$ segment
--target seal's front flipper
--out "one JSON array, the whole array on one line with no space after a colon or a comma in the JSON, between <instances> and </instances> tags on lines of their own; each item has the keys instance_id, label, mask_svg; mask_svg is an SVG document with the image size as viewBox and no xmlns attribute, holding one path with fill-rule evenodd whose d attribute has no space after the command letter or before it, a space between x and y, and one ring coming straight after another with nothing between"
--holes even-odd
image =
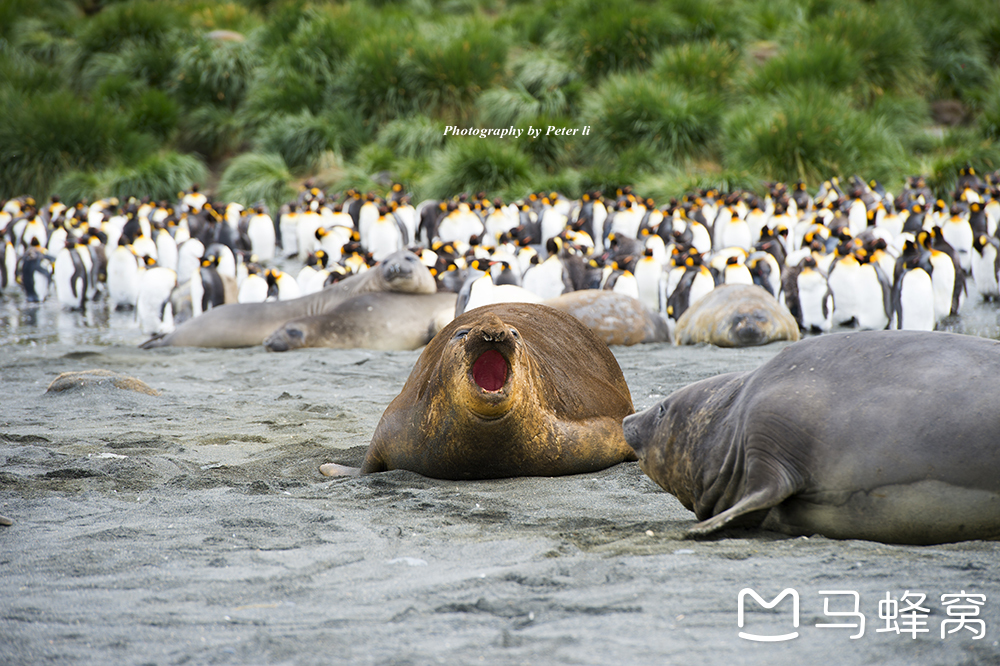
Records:
<instances>
[{"instance_id":1,"label":"seal's front flipper","mask_svg":"<svg viewBox=\"0 0 1000 666\"><path fill-rule=\"evenodd\" d=\"M159 333L152 336L150 339L139 345L139 349L149 349L167 346L168 342L164 340L168 334L163 333Z\"/></svg>"},{"instance_id":2,"label":"seal's front flipper","mask_svg":"<svg viewBox=\"0 0 1000 666\"><path fill-rule=\"evenodd\" d=\"M12 526L13 524L13 520L5 516L1 515L0 516L0 526Z\"/></svg>"},{"instance_id":3,"label":"seal's front flipper","mask_svg":"<svg viewBox=\"0 0 1000 666\"><path fill-rule=\"evenodd\" d=\"M360 468L351 467L337 464L335 463L327 463L320 466L319 470L324 476L335 477L358 476L362 473Z\"/></svg>"},{"instance_id":4,"label":"seal's front flipper","mask_svg":"<svg viewBox=\"0 0 1000 666\"><path fill-rule=\"evenodd\" d=\"M708 519L696 524L688 531L688 535L693 537L708 535L721 529L739 517L755 512L769 509L779 504L791 494L791 492L783 492L777 488L771 487L758 490L744 498L728 509Z\"/></svg>"}]
</instances>

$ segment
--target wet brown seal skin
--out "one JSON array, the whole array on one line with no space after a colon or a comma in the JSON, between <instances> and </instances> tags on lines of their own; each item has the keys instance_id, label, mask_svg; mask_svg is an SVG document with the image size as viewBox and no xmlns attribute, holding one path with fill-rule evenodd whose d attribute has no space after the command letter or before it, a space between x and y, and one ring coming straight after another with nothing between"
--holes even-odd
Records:
<instances>
[{"instance_id":1,"label":"wet brown seal skin","mask_svg":"<svg viewBox=\"0 0 1000 666\"><path fill-rule=\"evenodd\" d=\"M173 332L161 337L155 337L140 345L145 349L166 346L186 346L228 348L255 346L261 344L269 335L286 322L296 318L324 313L332 309L350 297L369 292L435 293L437 289L434 278L416 255L406 250L391 255L371 269L331 285L316 293L287 301L246 304L237 303L220 306L183 323Z\"/></svg>"},{"instance_id":2,"label":"wet brown seal skin","mask_svg":"<svg viewBox=\"0 0 1000 666\"><path fill-rule=\"evenodd\" d=\"M656 313L651 311L635 298L608 290L595 290L589 289L569 292L545 301L545 304L572 315L581 321L599 338L609 345L632 345L640 343L667 342L671 339L666 321Z\"/></svg>"},{"instance_id":3,"label":"wet brown seal skin","mask_svg":"<svg viewBox=\"0 0 1000 666\"><path fill-rule=\"evenodd\" d=\"M794 535L820 534L833 538L870 540L888 543L927 544L1000 537L1000 379L1000 342L975 337L933 332L871 331L820 336L791 345L753 372L727 374L693 383L623 422L626 439L638 455L642 470L699 518L691 533L708 534L730 524L756 525Z\"/></svg>"},{"instance_id":4,"label":"wet brown seal skin","mask_svg":"<svg viewBox=\"0 0 1000 666\"><path fill-rule=\"evenodd\" d=\"M152 388L142 381L132 377L108 370L100 369L62 373L50 383L46 393L57 393L69 390L79 389L91 386L112 386L120 389L133 391L154 396L160 396L160 391Z\"/></svg>"},{"instance_id":5,"label":"wet brown seal skin","mask_svg":"<svg viewBox=\"0 0 1000 666\"><path fill-rule=\"evenodd\" d=\"M756 285L726 284L717 287L688 308L678 320L674 333L676 345L707 343L722 347L738 347L762 345L779 340L797 341L800 337L798 325L788 309L762 288Z\"/></svg>"},{"instance_id":6,"label":"wet brown seal skin","mask_svg":"<svg viewBox=\"0 0 1000 666\"><path fill-rule=\"evenodd\" d=\"M404 294L393 292L375 292L350 298L325 314L298 318L287 322L265 340L264 347L271 351L286 351L299 348L316 347L346 349L361 348L381 350L414 350L427 344L442 327L452 319L457 295L448 291L431 294Z\"/></svg>"},{"instance_id":7,"label":"wet brown seal skin","mask_svg":"<svg viewBox=\"0 0 1000 666\"><path fill-rule=\"evenodd\" d=\"M449 479L475 479L576 474L599 470L635 457L624 440L620 421L633 412L629 390L616 360L607 347L574 317L539 304L514 303L486 306L463 313L440 332L424 350L402 390L385 411L371 441L361 473L406 469L429 477Z\"/></svg>"}]
</instances>

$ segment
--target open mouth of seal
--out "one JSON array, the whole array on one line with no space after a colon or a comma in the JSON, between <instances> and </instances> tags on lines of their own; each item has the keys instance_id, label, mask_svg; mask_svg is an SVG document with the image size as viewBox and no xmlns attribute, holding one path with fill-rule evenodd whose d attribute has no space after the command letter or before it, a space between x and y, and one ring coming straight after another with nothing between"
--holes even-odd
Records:
<instances>
[{"instance_id":1,"label":"open mouth of seal","mask_svg":"<svg viewBox=\"0 0 1000 666\"><path fill-rule=\"evenodd\" d=\"M481 354L472 365L472 374L474 382L483 390L489 392L497 392L502 389L506 381L508 373L508 368L506 360L500 352L494 349L489 349Z\"/></svg>"}]
</instances>

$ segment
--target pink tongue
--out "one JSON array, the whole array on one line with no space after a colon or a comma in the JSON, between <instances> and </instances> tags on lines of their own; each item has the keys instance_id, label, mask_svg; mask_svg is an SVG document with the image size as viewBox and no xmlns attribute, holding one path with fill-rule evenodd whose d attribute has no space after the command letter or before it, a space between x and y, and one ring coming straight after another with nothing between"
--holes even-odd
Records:
<instances>
[{"instance_id":1,"label":"pink tongue","mask_svg":"<svg viewBox=\"0 0 1000 666\"><path fill-rule=\"evenodd\" d=\"M504 385L507 374L507 365L503 356L497 350L487 350L475 362L473 366L473 379L483 390L494 392L500 390Z\"/></svg>"}]
</instances>

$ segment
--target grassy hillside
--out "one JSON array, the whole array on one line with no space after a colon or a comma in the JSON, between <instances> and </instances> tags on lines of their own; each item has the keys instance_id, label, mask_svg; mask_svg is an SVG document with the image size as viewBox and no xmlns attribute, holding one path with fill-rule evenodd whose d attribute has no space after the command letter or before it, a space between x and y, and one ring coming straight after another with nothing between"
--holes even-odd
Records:
<instances>
[{"instance_id":1,"label":"grassy hillside","mask_svg":"<svg viewBox=\"0 0 1000 666\"><path fill-rule=\"evenodd\" d=\"M0 199L27 193L69 199L128 194L168 197L198 181L224 199L281 201L309 176L334 190L351 186L383 192L397 178L423 198L479 188L512 199L533 190L558 189L568 194L632 184L647 197L675 196L697 185L758 187L762 181L804 179L813 186L823 177L858 173L896 188L907 175L921 173L942 192L966 161L985 172L1000 168L1000 7L975 0L863 2L844 0L671 0L645 3L620 0L486 0L375 0L329 3L294 0L223 2L204 0L7 0L0 13ZM513 138L443 137L449 124L465 128L543 128L543 136ZM587 135L544 136L548 127L591 128Z\"/></svg>"}]
</instances>

